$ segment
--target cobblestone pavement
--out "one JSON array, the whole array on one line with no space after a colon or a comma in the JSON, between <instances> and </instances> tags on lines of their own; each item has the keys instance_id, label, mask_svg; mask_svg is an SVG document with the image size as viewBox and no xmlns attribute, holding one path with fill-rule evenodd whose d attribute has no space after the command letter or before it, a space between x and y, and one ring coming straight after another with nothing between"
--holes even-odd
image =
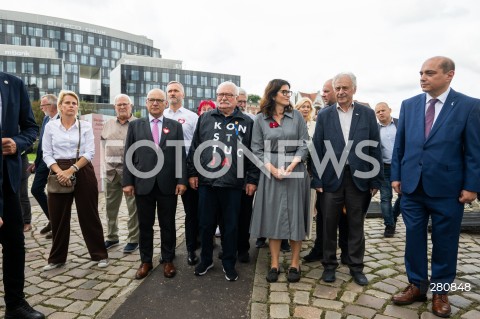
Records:
<instances>
[{"instance_id":1,"label":"cobblestone pavement","mask_svg":"<svg viewBox=\"0 0 480 319\"><path fill-rule=\"evenodd\" d=\"M278 283L268 284L265 279L269 264L268 248L261 249L256 265L250 317L255 319L270 318L322 318L326 319L349 318L373 318L377 319L396 318L436 318L430 313L431 301L402 307L394 306L389 300L391 295L407 285L403 257L405 230L403 224L399 224L394 238L383 238L383 224L380 218L366 220L366 241L365 272L371 284L363 288L353 282L347 268L341 265L338 269L336 283L328 284L319 280L323 269L320 262L302 264L302 278L299 283L289 284L283 271ZM139 250L129 255L122 252L126 236L127 209L123 201L120 216L120 245L109 250L110 266L101 270L89 258L78 223L76 214L72 213L71 232L68 260L64 267L47 272L41 270L46 265L51 242L38 233L46 223L46 219L38 205L32 206L33 231L25 234L26 252L26 271L25 293L30 304L51 318L110 318L121 303L141 282L133 278L139 263ZM453 318L480 319L480 234L462 232L460 245L457 284L471 284L468 291L455 291L450 294L450 300L453 306ZM184 244L184 213L180 200L177 209L177 246ZM106 230L104 196L100 193L99 202L100 217ZM158 226L155 235L155 256L160 255ZM304 242L302 255L306 255L313 244L312 240ZM288 266L289 253L282 255L283 266ZM0 318L4 315L4 300L0 297ZM3 293L3 281L0 287ZM154 266L158 265L157 257Z\"/></svg>"}]
</instances>

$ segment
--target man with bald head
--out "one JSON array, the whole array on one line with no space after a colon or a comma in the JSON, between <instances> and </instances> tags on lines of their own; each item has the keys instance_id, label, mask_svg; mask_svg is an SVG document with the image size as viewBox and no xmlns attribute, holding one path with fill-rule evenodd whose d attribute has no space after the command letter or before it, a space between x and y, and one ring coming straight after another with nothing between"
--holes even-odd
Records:
<instances>
[{"instance_id":1,"label":"man with bald head","mask_svg":"<svg viewBox=\"0 0 480 319\"><path fill-rule=\"evenodd\" d=\"M395 233L397 219L400 212L398 199L396 200L393 209L392 206L392 189L390 180L391 172L391 163L394 143L397 129L398 119L391 117L391 109L386 102L381 102L376 105L375 110L376 115L380 132L381 145L382 149L382 156L384 164L384 177L380 191L380 195L381 201L380 205L385 227L384 233L384 237L393 237Z\"/></svg>"},{"instance_id":2,"label":"man with bald head","mask_svg":"<svg viewBox=\"0 0 480 319\"><path fill-rule=\"evenodd\" d=\"M161 238L161 258L164 268L164 277L171 278L175 276L176 270L173 261L175 254L176 238L175 217L177 201L177 197L185 192L187 183L185 163L185 157L184 140L182 126L179 122L167 118L163 115L166 105L166 93L159 89L153 89L148 94L146 101L146 107L149 113L147 117L133 121L129 125L125 145L125 160L123 180L122 184L124 193L128 196L135 196L138 212L140 235L139 239L141 264L136 273L136 279L143 279L153 268L153 242L154 234L153 229L156 209L159 221Z\"/></svg>"},{"instance_id":3,"label":"man with bald head","mask_svg":"<svg viewBox=\"0 0 480 319\"><path fill-rule=\"evenodd\" d=\"M456 276L457 255L464 205L475 200L480 189L480 100L457 92L450 87L455 71L455 64L450 58L437 56L426 60L420 70L420 85L423 93L402 102L392 160L391 173L392 186L397 193L401 194L401 209L406 228L405 264L409 284L405 290L391 298L394 304L403 305L426 300L426 293L430 289L432 293L432 312L439 317L450 317L451 309L447 295ZM428 234L427 230L429 219L431 219L432 235L431 275L428 277Z\"/></svg>"}]
</instances>

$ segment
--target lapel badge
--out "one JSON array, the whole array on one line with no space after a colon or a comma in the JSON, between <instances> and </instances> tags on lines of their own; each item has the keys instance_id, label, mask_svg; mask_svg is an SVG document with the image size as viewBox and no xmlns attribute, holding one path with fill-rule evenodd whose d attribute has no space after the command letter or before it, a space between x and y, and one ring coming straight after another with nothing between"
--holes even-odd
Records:
<instances>
[{"instance_id":1,"label":"lapel badge","mask_svg":"<svg viewBox=\"0 0 480 319\"><path fill-rule=\"evenodd\" d=\"M179 118L178 121L180 124L183 124L187 121L185 119L181 118Z\"/></svg>"},{"instance_id":2,"label":"lapel badge","mask_svg":"<svg viewBox=\"0 0 480 319\"><path fill-rule=\"evenodd\" d=\"M6 80L4 80L4 83L7 85L10 83Z\"/></svg>"},{"instance_id":3,"label":"lapel badge","mask_svg":"<svg viewBox=\"0 0 480 319\"><path fill-rule=\"evenodd\" d=\"M164 127L166 128L163 128L163 132L166 134L168 134L170 131L168 127Z\"/></svg>"}]
</instances>

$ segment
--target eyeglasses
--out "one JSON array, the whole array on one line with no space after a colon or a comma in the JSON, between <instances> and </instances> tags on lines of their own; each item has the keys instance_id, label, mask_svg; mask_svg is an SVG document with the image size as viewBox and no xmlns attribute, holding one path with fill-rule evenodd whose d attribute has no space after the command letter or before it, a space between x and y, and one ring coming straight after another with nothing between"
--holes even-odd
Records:
<instances>
[{"instance_id":1,"label":"eyeglasses","mask_svg":"<svg viewBox=\"0 0 480 319\"><path fill-rule=\"evenodd\" d=\"M245 100L237 100L237 104L245 104L248 102Z\"/></svg>"},{"instance_id":2,"label":"eyeglasses","mask_svg":"<svg viewBox=\"0 0 480 319\"><path fill-rule=\"evenodd\" d=\"M221 98L220 99L224 97L225 97L229 99L233 98L235 95L231 93L217 93L217 98Z\"/></svg>"},{"instance_id":3,"label":"eyeglasses","mask_svg":"<svg viewBox=\"0 0 480 319\"><path fill-rule=\"evenodd\" d=\"M293 92L289 90L282 90L278 92L280 93L284 96L292 96Z\"/></svg>"},{"instance_id":4,"label":"eyeglasses","mask_svg":"<svg viewBox=\"0 0 480 319\"><path fill-rule=\"evenodd\" d=\"M131 104L127 103L119 103L117 104L116 105L116 106L121 107L126 107Z\"/></svg>"},{"instance_id":5,"label":"eyeglasses","mask_svg":"<svg viewBox=\"0 0 480 319\"><path fill-rule=\"evenodd\" d=\"M160 99L148 98L147 101L152 104L156 102L159 104L165 102L165 100L164 99Z\"/></svg>"}]
</instances>

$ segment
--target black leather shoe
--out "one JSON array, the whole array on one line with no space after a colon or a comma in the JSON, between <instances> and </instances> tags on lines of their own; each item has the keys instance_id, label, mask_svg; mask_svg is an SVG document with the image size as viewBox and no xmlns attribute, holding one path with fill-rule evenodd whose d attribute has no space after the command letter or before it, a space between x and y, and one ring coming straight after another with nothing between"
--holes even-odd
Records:
<instances>
[{"instance_id":1,"label":"black leather shoe","mask_svg":"<svg viewBox=\"0 0 480 319\"><path fill-rule=\"evenodd\" d=\"M23 305L16 308L12 310L6 310L5 317L7 319L43 319L45 318L44 314L41 313L32 308L28 303L23 304Z\"/></svg>"},{"instance_id":2,"label":"black leather shoe","mask_svg":"<svg viewBox=\"0 0 480 319\"><path fill-rule=\"evenodd\" d=\"M364 286L368 285L368 280L364 274L360 271L354 271L356 272L350 271L350 273L352 276L356 284L357 283L359 285Z\"/></svg>"},{"instance_id":3,"label":"black leather shoe","mask_svg":"<svg viewBox=\"0 0 480 319\"><path fill-rule=\"evenodd\" d=\"M322 280L325 282L334 282L336 279L335 270L333 269L325 269L322 275Z\"/></svg>"},{"instance_id":4,"label":"black leather shoe","mask_svg":"<svg viewBox=\"0 0 480 319\"><path fill-rule=\"evenodd\" d=\"M188 256L187 261L188 265L190 265L192 266L198 263L198 257L197 257L195 252L194 251L190 251L189 253L188 251Z\"/></svg>"}]
</instances>

